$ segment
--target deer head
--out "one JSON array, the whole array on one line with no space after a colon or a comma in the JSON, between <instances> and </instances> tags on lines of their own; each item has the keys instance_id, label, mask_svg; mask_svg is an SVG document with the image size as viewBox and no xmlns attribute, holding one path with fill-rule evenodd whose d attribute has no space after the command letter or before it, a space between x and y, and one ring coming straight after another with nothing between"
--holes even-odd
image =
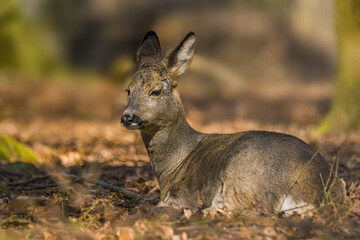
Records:
<instances>
[{"instance_id":1,"label":"deer head","mask_svg":"<svg viewBox=\"0 0 360 240\"><path fill-rule=\"evenodd\" d=\"M187 70L193 58L195 46L195 34L192 32L188 33L181 43L164 58L162 58L160 43L158 38L155 32L151 31L145 35L137 53L138 70L134 75L126 91L128 95L128 103L121 119L121 124L129 130L139 129L145 132L151 132L156 131L171 124L184 114L183 107L177 89L177 85L178 77Z\"/></svg>"}]
</instances>

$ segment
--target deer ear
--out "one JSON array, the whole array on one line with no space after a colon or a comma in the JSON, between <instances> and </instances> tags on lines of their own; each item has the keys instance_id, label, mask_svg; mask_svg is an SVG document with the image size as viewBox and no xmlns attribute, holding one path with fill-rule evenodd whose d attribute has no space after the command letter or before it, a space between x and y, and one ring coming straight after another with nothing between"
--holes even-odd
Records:
<instances>
[{"instance_id":1,"label":"deer ear","mask_svg":"<svg viewBox=\"0 0 360 240\"><path fill-rule=\"evenodd\" d=\"M142 42L137 52L137 61L139 65L140 65L145 62L151 60L160 60L161 58L161 50L160 43L158 37L155 32L151 31L149 31L144 37Z\"/></svg>"},{"instance_id":2,"label":"deer ear","mask_svg":"<svg viewBox=\"0 0 360 240\"><path fill-rule=\"evenodd\" d=\"M182 42L164 59L164 64L173 75L178 76L182 74L187 70L190 65L193 58L194 53L195 49L195 38L196 40L195 33L191 32L186 35L186 36Z\"/></svg>"}]
</instances>

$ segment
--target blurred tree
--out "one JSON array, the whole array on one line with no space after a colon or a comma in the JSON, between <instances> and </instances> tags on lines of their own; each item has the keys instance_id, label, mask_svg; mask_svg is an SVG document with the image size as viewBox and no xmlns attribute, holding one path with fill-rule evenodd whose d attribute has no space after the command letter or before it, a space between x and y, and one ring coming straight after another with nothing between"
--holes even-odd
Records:
<instances>
[{"instance_id":1,"label":"blurred tree","mask_svg":"<svg viewBox=\"0 0 360 240\"><path fill-rule=\"evenodd\" d=\"M44 45L39 38L38 34L31 28L26 20L21 13L18 1L10 0L1 0L0 15L0 69L17 71L29 74L36 74L51 71L57 64L55 60L50 55L46 50Z\"/></svg>"},{"instance_id":2,"label":"blurred tree","mask_svg":"<svg viewBox=\"0 0 360 240\"><path fill-rule=\"evenodd\" d=\"M328 114L324 120L320 125L318 129L320 132L339 131L344 131L353 130L360 131L360 0L337 0L336 5L338 44L338 70L336 92L332 106Z\"/></svg>"},{"instance_id":3,"label":"blurred tree","mask_svg":"<svg viewBox=\"0 0 360 240\"><path fill-rule=\"evenodd\" d=\"M288 25L289 23L288 49L287 49L291 67L303 76L303 80L313 77L318 78L329 79L329 77L334 75L336 68L336 35L334 23L335 13L335 0L321 0L313 1L291 0L289 5L289 11L287 11L288 19L283 19Z\"/></svg>"}]
</instances>

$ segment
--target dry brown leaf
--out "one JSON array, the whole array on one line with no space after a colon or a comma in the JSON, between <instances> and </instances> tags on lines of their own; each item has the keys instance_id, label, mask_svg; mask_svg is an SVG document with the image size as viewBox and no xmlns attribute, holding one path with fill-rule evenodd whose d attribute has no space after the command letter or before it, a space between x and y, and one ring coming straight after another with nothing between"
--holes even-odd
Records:
<instances>
[{"instance_id":1,"label":"dry brown leaf","mask_svg":"<svg viewBox=\"0 0 360 240\"><path fill-rule=\"evenodd\" d=\"M147 220L143 219L140 219L136 221L135 224L136 229L140 234L145 235L148 231L149 222Z\"/></svg>"},{"instance_id":2,"label":"dry brown leaf","mask_svg":"<svg viewBox=\"0 0 360 240\"><path fill-rule=\"evenodd\" d=\"M116 235L117 235L119 240L133 240L135 238L135 234L134 230L130 227L121 227L117 230Z\"/></svg>"},{"instance_id":3,"label":"dry brown leaf","mask_svg":"<svg viewBox=\"0 0 360 240\"><path fill-rule=\"evenodd\" d=\"M188 209L184 209L183 212L184 210L184 214L187 219L191 219L190 218L193 214L193 212L192 211Z\"/></svg>"},{"instance_id":4,"label":"dry brown leaf","mask_svg":"<svg viewBox=\"0 0 360 240\"><path fill-rule=\"evenodd\" d=\"M56 240L57 238L55 234L49 232L49 231L45 231L43 232L44 240Z\"/></svg>"},{"instance_id":5,"label":"dry brown leaf","mask_svg":"<svg viewBox=\"0 0 360 240\"><path fill-rule=\"evenodd\" d=\"M171 239L174 234L174 230L170 227L165 225L160 224L156 224L154 227L154 235L160 237L162 239Z\"/></svg>"}]
</instances>

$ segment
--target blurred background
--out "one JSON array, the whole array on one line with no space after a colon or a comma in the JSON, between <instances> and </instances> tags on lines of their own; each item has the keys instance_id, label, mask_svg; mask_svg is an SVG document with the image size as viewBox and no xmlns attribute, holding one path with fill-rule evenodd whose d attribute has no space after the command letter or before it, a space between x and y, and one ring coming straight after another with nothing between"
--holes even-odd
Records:
<instances>
[{"instance_id":1,"label":"blurred background","mask_svg":"<svg viewBox=\"0 0 360 240\"><path fill-rule=\"evenodd\" d=\"M245 1L199 1L195 3L189 0L175 1L142 1L110 0L102 1L90 0L86 1L54 0L3 0L1 10L1 69L39 73L50 73L63 66L105 73L124 73L128 66L122 66L128 59L132 59L142 37L149 29L153 29L160 35L163 46L167 49L175 44L189 31L194 31L198 36L198 53L225 65L234 73L259 78L259 65L263 65L261 72L280 71L273 69L276 64L289 64L282 68L297 70L309 77L323 77L330 74L335 61L334 2L322 0L315 3L304 3L294 0L278 0L274 1L260 0L251 2Z\"/></svg>"},{"instance_id":2,"label":"blurred background","mask_svg":"<svg viewBox=\"0 0 360 240\"><path fill-rule=\"evenodd\" d=\"M330 109L335 90L335 84L338 70L339 36L336 24L341 8L358 9L357 1L350 1L342 7L334 0L303 1L299 0L216 1L204 0L194 2L190 0L155 1L135 0L107 0L103 1L89 0L2 0L0 10L0 120L11 119L18 121L29 121L34 118L57 119L113 120L119 118L126 104L126 97L123 91L136 68L135 54L144 34L150 30L156 31L160 38L164 54L178 43L190 30L197 34L196 55L190 70L182 79L180 90L189 119L193 126L209 132L225 131L229 132L252 128L288 128L292 126L313 129L320 125ZM348 24L350 32L358 33L359 11L354 11L353 24ZM359 129L359 124L353 121L347 129ZM324 131L335 128L326 122ZM360 50L354 48L350 51L355 57ZM344 20L353 15L345 13ZM216 129L210 124L219 123ZM358 58L351 62L358 63Z\"/></svg>"}]
</instances>

